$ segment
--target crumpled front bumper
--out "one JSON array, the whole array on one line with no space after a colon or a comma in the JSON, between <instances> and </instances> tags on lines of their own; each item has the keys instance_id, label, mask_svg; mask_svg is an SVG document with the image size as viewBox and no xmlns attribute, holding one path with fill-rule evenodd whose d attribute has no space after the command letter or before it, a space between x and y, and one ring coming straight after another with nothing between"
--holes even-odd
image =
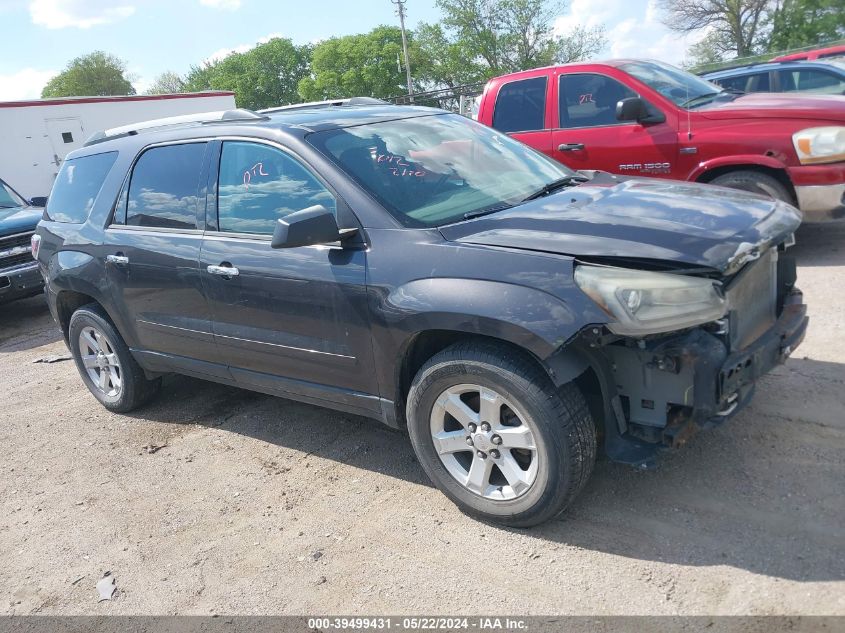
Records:
<instances>
[{"instance_id":1,"label":"crumpled front bumper","mask_svg":"<svg viewBox=\"0 0 845 633\"><path fill-rule=\"evenodd\" d=\"M645 342L639 346L610 345L603 348L605 381L611 390L611 420L605 423L605 448L610 459L645 467L652 466L656 449L681 446L699 430L718 425L736 414L750 402L756 381L777 365L784 362L803 340L809 324L801 291L794 288L784 298L780 315L769 328L745 348L732 352L725 337L704 328L697 328L681 334Z\"/></svg>"}]
</instances>

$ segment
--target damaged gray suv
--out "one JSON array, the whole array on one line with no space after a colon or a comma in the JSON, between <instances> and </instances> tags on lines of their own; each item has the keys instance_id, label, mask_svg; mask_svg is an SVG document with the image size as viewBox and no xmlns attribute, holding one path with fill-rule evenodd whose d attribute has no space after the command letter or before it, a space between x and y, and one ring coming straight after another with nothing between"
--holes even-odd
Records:
<instances>
[{"instance_id":1,"label":"damaged gray suv","mask_svg":"<svg viewBox=\"0 0 845 633\"><path fill-rule=\"evenodd\" d=\"M64 161L33 243L52 310L89 391L109 410L127 412L154 397L165 374L179 373L362 415L405 430L430 480L466 512L480 518L515 526L535 525L566 509L590 476L597 454L640 467L651 465L660 449L683 445L696 430L723 423L750 401L756 380L787 357L803 339L808 322L789 249L800 212L785 203L734 190L687 183L619 177L599 172L575 172L494 130L447 112L354 100L285 108L258 114L242 110L146 123L101 133Z\"/></svg>"}]
</instances>

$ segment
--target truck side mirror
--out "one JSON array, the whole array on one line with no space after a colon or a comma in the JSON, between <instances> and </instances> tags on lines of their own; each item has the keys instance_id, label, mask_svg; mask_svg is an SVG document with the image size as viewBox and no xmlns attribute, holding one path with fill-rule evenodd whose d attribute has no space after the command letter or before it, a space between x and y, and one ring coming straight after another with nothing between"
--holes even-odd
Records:
<instances>
[{"instance_id":1,"label":"truck side mirror","mask_svg":"<svg viewBox=\"0 0 845 633\"><path fill-rule=\"evenodd\" d=\"M618 101L616 107L616 118L620 121L633 121L641 123L660 123L665 121L665 115L655 109L640 97L630 97Z\"/></svg>"},{"instance_id":2,"label":"truck side mirror","mask_svg":"<svg viewBox=\"0 0 845 633\"><path fill-rule=\"evenodd\" d=\"M315 205L288 215L277 221L270 246L275 249L330 243L343 239L358 231L341 231L338 227L335 215L322 205Z\"/></svg>"},{"instance_id":3,"label":"truck side mirror","mask_svg":"<svg viewBox=\"0 0 845 633\"><path fill-rule=\"evenodd\" d=\"M29 202L30 206L42 208L46 206L48 198L45 196L38 196L32 198Z\"/></svg>"}]
</instances>

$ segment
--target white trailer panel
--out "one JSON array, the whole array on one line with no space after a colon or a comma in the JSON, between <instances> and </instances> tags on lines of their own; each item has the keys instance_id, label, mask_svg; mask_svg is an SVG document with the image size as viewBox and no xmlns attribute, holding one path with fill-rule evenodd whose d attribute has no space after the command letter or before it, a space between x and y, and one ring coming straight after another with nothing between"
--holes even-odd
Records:
<instances>
[{"instance_id":1,"label":"white trailer panel","mask_svg":"<svg viewBox=\"0 0 845 633\"><path fill-rule=\"evenodd\" d=\"M82 146L89 137L102 130L159 118L233 109L235 105L234 92L204 92L184 94L114 97L83 97L11 102L0 102L0 177L27 198L48 195L61 163L69 152Z\"/></svg>"}]
</instances>

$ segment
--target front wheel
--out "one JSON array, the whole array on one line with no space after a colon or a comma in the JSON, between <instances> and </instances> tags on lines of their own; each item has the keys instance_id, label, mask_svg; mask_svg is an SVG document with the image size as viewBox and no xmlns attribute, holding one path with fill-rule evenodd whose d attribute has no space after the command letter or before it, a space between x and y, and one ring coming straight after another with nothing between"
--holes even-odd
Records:
<instances>
[{"instance_id":1,"label":"front wheel","mask_svg":"<svg viewBox=\"0 0 845 633\"><path fill-rule=\"evenodd\" d=\"M465 512L478 518L516 527L536 525L558 514L570 504L591 475L596 453L595 428L582 394L572 383L556 390L548 377L526 356L517 350L492 344L458 343L437 354L422 367L414 379L408 395L407 416L410 438L419 461L435 485Z\"/></svg>"},{"instance_id":2,"label":"front wheel","mask_svg":"<svg viewBox=\"0 0 845 633\"><path fill-rule=\"evenodd\" d=\"M786 187L774 177L761 172L750 170L738 170L723 174L713 179L709 184L742 190L762 195L794 205L792 197Z\"/></svg>"}]
</instances>

